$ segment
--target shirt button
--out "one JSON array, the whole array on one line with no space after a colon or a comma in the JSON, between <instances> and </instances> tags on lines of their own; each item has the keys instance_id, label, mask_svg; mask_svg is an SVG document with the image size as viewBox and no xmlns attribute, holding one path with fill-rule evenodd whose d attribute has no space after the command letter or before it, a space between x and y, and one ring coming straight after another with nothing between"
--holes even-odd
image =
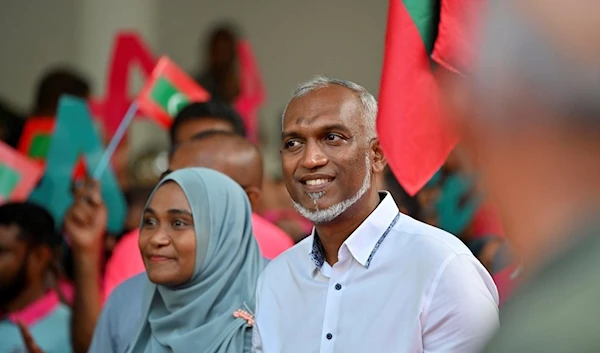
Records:
<instances>
[{"instance_id":1,"label":"shirt button","mask_svg":"<svg viewBox=\"0 0 600 353\"><path fill-rule=\"evenodd\" d=\"M327 339L330 340L333 338L332 334L330 333L329 332L326 336Z\"/></svg>"},{"instance_id":2,"label":"shirt button","mask_svg":"<svg viewBox=\"0 0 600 353\"><path fill-rule=\"evenodd\" d=\"M339 283L335 285L335 289L337 290L341 290L342 287L341 284L340 285Z\"/></svg>"}]
</instances>

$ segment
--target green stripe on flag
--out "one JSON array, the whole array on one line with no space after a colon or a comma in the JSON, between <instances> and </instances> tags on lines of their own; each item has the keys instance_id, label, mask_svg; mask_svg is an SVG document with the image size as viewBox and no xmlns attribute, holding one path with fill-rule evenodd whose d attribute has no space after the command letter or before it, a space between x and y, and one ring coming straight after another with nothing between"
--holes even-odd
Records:
<instances>
[{"instance_id":1,"label":"green stripe on flag","mask_svg":"<svg viewBox=\"0 0 600 353\"><path fill-rule=\"evenodd\" d=\"M404 5L409 13L418 30L422 40L427 50L428 54L432 53L438 28L440 9L440 0L403 0Z\"/></svg>"},{"instance_id":2,"label":"green stripe on flag","mask_svg":"<svg viewBox=\"0 0 600 353\"><path fill-rule=\"evenodd\" d=\"M39 134L34 136L31 143L28 153L29 156L33 158L46 158L49 148L52 135L45 134Z\"/></svg>"},{"instance_id":3,"label":"green stripe on flag","mask_svg":"<svg viewBox=\"0 0 600 353\"><path fill-rule=\"evenodd\" d=\"M10 196L12 192L19 182L21 178L21 174L9 167L3 164L0 164L0 196L2 199L6 199Z\"/></svg>"},{"instance_id":4,"label":"green stripe on flag","mask_svg":"<svg viewBox=\"0 0 600 353\"><path fill-rule=\"evenodd\" d=\"M151 99L172 117L173 117L185 106L189 103L187 97L181 92L169 81L163 77L159 77L153 87L150 94Z\"/></svg>"}]
</instances>

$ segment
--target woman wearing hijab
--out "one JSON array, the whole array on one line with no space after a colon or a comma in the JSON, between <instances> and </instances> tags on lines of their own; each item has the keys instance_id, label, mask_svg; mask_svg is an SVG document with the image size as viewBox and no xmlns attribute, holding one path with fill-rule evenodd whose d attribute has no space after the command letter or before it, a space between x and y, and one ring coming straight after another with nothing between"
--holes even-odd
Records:
<instances>
[{"instance_id":1,"label":"woman wearing hijab","mask_svg":"<svg viewBox=\"0 0 600 353\"><path fill-rule=\"evenodd\" d=\"M146 205L140 230L139 244L149 281L141 301L143 310L141 325L128 350L129 353L193 352L212 353L242 353L251 351L251 328L253 321L251 316L257 279L265 264L252 233L250 204L243 189L230 178L218 172L204 168L187 168L173 172L161 180L154 190Z\"/></svg>"}]
</instances>

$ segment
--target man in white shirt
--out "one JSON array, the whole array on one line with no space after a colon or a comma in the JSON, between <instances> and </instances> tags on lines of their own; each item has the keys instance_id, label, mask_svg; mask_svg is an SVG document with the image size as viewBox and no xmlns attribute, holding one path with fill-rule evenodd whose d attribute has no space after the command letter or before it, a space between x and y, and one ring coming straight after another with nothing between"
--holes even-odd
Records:
<instances>
[{"instance_id":1,"label":"man in white shirt","mask_svg":"<svg viewBox=\"0 0 600 353\"><path fill-rule=\"evenodd\" d=\"M319 76L299 85L284 114L281 152L284 180L297 210L315 224L312 235L279 256L267 266L257 285L257 302L253 341L254 351L263 353L442 352L470 353L479 351L498 326L498 294L491 277L486 270L464 245L454 236L401 214L391 195L386 192L378 192L373 181L384 168L386 163L376 136L375 122L378 102L362 87L351 82Z\"/></svg>"}]
</instances>

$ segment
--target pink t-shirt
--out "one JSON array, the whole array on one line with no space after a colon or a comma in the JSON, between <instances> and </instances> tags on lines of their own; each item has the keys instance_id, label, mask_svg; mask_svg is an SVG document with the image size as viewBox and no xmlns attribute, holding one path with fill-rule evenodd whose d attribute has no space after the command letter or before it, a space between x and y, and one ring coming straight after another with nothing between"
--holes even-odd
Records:
<instances>
[{"instance_id":1,"label":"pink t-shirt","mask_svg":"<svg viewBox=\"0 0 600 353\"><path fill-rule=\"evenodd\" d=\"M8 314L8 318L14 323L23 322L27 326L32 326L49 315L54 310L61 305L57 294L53 290L49 291L43 296L18 312Z\"/></svg>"},{"instance_id":2,"label":"pink t-shirt","mask_svg":"<svg viewBox=\"0 0 600 353\"><path fill-rule=\"evenodd\" d=\"M104 281L104 298L106 299L113 289L126 280L144 271L145 269L139 250L138 243L139 230L136 229L127 234L117 243L109 260L106 266ZM252 224L255 237L263 256L270 260L274 258L286 250L294 245L293 241L284 231L253 212L252 217Z\"/></svg>"}]
</instances>

